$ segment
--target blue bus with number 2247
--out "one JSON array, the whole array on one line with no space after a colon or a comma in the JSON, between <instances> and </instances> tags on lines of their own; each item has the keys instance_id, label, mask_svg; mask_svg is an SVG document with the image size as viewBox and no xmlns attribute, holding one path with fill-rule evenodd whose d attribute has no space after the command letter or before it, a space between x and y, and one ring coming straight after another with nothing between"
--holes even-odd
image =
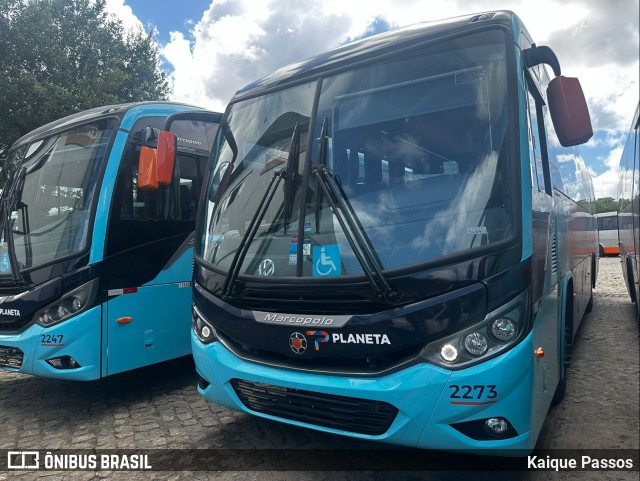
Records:
<instances>
[{"instance_id":1,"label":"blue bus with number 2247","mask_svg":"<svg viewBox=\"0 0 640 481\"><path fill-rule=\"evenodd\" d=\"M191 353L189 340L193 235L198 199L209 154L221 115L186 105L164 102L148 102L95 108L45 125L19 139L9 151L0 178L0 369L61 379L91 380Z\"/></svg>"}]
</instances>

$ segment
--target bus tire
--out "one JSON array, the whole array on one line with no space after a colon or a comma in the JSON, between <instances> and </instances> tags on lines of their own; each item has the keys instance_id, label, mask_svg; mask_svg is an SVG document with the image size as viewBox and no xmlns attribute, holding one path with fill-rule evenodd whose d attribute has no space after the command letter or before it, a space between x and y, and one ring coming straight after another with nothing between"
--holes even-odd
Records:
<instances>
[{"instance_id":1,"label":"bus tire","mask_svg":"<svg viewBox=\"0 0 640 481\"><path fill-rule=\"evenodd\" d=\"M604 247L603 244L599 244L599 257L605 257Z\"/></svg>"}]
</instances>

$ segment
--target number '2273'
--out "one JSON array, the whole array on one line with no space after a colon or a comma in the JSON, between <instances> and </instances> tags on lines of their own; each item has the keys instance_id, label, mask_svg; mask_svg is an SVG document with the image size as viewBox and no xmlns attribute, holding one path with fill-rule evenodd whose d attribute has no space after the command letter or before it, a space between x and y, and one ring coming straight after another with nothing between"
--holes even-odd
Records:
<instances>
[{"instance_id":1,"label":"number '2273'","mask_svg":"<svg viewBox=\"0 0 640 481\"><path fill-rule=\"evenodd\" d=\"M483 396L487 399L493 399L497 397L496 385L464 385L460 386L455 384L448 387L453 391L449 394L451 399L456 399L479 400L483 398Z\"/></svg>"}]
</instances>

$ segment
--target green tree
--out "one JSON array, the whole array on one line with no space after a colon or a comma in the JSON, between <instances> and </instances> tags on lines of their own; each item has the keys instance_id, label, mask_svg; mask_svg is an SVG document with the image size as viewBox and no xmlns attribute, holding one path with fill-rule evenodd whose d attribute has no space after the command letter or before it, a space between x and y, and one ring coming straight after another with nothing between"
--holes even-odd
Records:
<instances>
[{"instance_id":1,"label":"green tree","mask_svg":"<svg viewBox=\"0 0 640 481\"><path fill-rule=\"evenodd\" d=\"M610 197L606 197L597 199L596 200L596 205L597 213L614 212L618 210L618 202L614 198Z\"/></svg>"},{"instance_id":2,"label":"green tree","mask_svg":"<svg viewBox=\"0 0 640 481\"><path fill-rule=\"evenodd\" d=\"M147 33L143 31L125 32L121 22L105 12L105 0L0 0L0 156L18 138L39 126L75 112L102 105L137 101L166 99L169 91L164 72L159 69L159 54L153 39L154 32Z\"/></svg>"}]
</instances>

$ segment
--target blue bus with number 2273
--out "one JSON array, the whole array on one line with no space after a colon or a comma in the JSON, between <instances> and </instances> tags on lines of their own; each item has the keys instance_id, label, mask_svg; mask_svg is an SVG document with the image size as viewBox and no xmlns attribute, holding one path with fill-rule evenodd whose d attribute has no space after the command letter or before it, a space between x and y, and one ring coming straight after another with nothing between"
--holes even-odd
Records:
<instances>
[{"instance_id":1,"label":"blue bus with number 2273","mask_svg":"<svg viewBox=\"0 0 640 481\"><path fill-rule=\"evenodd\" d=\"M535 45L517 15L499 11L416 25L367 38L284 68L240 90L231 101L220 124L196 226L192 349L200 379L198 389L207 400L261 417L338 434L423 448L504 453L532 449L552 400L563 397L570 349L583 314L591 308L598 258L593 188L589 174L575 147L593 136L587 106L578 79L561 76L560 63L550 47Z\"/></svg>"}]
</instances>

